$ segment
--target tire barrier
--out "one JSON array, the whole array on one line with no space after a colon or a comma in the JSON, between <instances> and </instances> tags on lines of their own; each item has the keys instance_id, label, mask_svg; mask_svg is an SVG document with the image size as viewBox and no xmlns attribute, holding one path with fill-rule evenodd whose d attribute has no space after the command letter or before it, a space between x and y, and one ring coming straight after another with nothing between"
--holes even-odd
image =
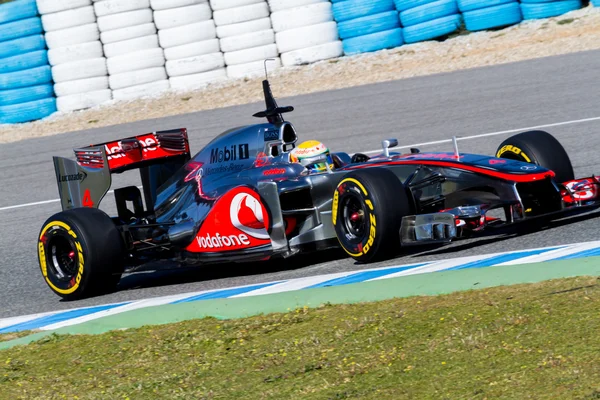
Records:
<instances>
[{"instance_id":1,"label":"tire barrier","mask_svg":"<svg viewBox=\"0 0 600 400\"><path fill-rule=\"evenodd\" d=\"M333 15L338 24L339 35L342 40L344 54L349 55L398 47L404 43L403 32L400 26L400 20L395 8L393 0L335 0L333 6Z\"/></svg>"},{"instance_id":2,"label":"tire barrier","mask_svg":"<svg viewBox=\"0 0 600 400\"><path fill-rule=\"evenodd\" d=\"M458 7L463 12L463 16L466 28L470 31L476 31L502 27L516 24L522 21L523 17L521 11L520 4L516 1L497 0L492 2L494 5L489 5L490 2L467 0L458 0Z\"/></svg>"},{"instance_id":3,"label":"tire barrier","mask_svg":"<svg viewBox=\"0 0 600 400\"><path fill-rule=\"evenodd\" d=\"M35 0L17 0L12 2L0 5L0 124L22 123L37 120L48 116L56 111L56 101L52 84L51 68L48 62L48 54L43 34L43 28Z\"/></svg>"},{"instance_id":4,"label":"tire barrier","mask_svg":"<svg viewBox=\"0 0 600 400\"><path fill-rule=\"evenodd\" d=\"M404 39L406 43L412 43L434 39L446 36L460 29L462 22L462 18L460 14L456 0L439 0L435 1L415 0L396 0L395 3L399 13L401 23L404 28Z\"/></svg>"},{"instance_id":5,"label":"tire barrier","mask_svg":"<svg viewBox=\"0 0 600 400\"><path fill-rule=\"evenodd\" d=\"M284 5L274 2L276 11L272 11L271 19L278 49L281 54L281 61L284 66L301 65L343 56L343 50L342 43L339 39L337 24L333 21L332 3L327 0L321 0L310 4L297 6L292 1Z\"/></svg>"},{"instance_id":6,"label":"tire barrier","mask_svg":"<svg viewBox=\"0 0 600 400\"><path fill-rule=\"evenodd\" d=\"M107 70L94 9L91 0L37 0L48 48L48 58L51 66L58 111L65 112L77 111L96 106L112 99L111 92L108 87Z\"/></svg>"},{"instance_id":7,"label":"tire barrier","mask_svg":"<svg viewBox=\"0 0 600 400\"><path fill-rule=\"evenodd\" d=\"M227 76L231 78L237 78L258 76L264 74L264 60L268 58L276 61L267 64L268 69L272 70L280 67L281 63L271 23L269 6L266 0L210 0L216 27L216 32L223 53Z\"/></svg>"},{"instance_id":8,"label":"tire barrier","mask_svg":"<svg viewBox=\"0 0 600 400\"><path fill-rule=\"evenodd\" d=\"M531 0L521 0L521 10L523 15L523 19L527 20L534 19L540 19L544 18L555 17L581 8L582 4L581 0L562 0L546 2L547 1Z\"/></svg>"},{"instance_id":9,"label":"tire barrier","mask_svg":"<svg viewBox=\"0 0 600 400\"><path fill-rule=\"evenodd\" d=\"M460 29L463 23L468 32L511 26L524 20L555 17L582 7L582 0L14 0L0 5L0 124L27 122L43 118L57 111L68 112L90 108L114 100L128 100L160 93L169 89L194 90L224 79L263 76L266 58L274 60L266 65L269 71L284 66L303 65L342 56L394 48L407 44L442 38ZM600 6L600 0L590 0L594 6Z\"/></svg>"},{"instance_id":10,"label":"tire barrier","mask_svg":"<svg viewBox=\"0 0 600 400\"><path fill-rule=\"evenodd\" d=\"M101 35L109 78L109 85L115 100L128 100L153 95L168 90L170 86L166 72L164 52L159 43L153 14L149 0L95 0L94 5L95 12L98 18L98 25Z\"/></svg>"},{"instance_id":11,"label":"tire barrier","mask_svg":"<svg viewBox=\"0 0 600 400\"><path fill-rule=\"evenodd\" d=\"M214 81L226 78L223 55L216 35L216 31L211 8L207 0L151 0L151 6L154 11L154 17L158 32L160 45L164 50L166 62L166 69L171 88L176 89L196 89Z\"/></svg>"}]
</instances>

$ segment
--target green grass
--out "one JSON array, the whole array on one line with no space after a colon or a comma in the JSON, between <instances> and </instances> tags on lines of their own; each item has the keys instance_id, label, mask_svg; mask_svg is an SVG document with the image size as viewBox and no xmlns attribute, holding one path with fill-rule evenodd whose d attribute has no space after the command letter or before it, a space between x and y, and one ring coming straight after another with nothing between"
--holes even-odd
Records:
<instances>
[{"instance_id":1,"label":"green grass","mask_svg":"<svg viewBox=\"0 0 600 400\"><path fill-rule=\"evenodd\" d=\"M10 341L11 340L26 336L34 332L30 331L22 331L20 332L10 333L4 334L0 334L0 342Z\"/></svg>"},{"instance_id":2,"label":"green grass","mask_svg":"<svg viewBox=\"0 0 600 400\"><path fill-rule=\"evenodd\" d=\"M298 309L286 313L226 321L211 318L89 336L50 336L30 345L0 351L0 399L180 399L515 399L600 398L599 330L600 289L597 278L582 277L533 284L504 287L432 297L416 297L361 304Z\"/></svg>"},{"instance_id":3,"label":"green grass","mask_svg":"<svg viewBox=\"0 0 600 400\"><path fill-rule=\"evenodd\" d=\"M569 24L573 22L575 20L572 18L566 18L568 19L564 19L557 21L557 24L560 25Z\"/></svg>"},{"instance_id":4,"label":"green grass","mask_svg":"<svg viewBox=\"0 0 600 400\"><path fill-rule=\"evenodd\" d=\"M13 1L15 0L0 0L0 5L3 4L8 3Z\"/></svg>"}]
</instances>

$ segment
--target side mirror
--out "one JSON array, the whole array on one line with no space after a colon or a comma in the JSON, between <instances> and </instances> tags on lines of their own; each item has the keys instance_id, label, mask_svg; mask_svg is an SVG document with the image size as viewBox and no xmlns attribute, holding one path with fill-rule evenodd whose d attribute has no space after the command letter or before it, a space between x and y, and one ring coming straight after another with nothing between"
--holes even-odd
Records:
<instances>
[{"instance_id":1,"label":"side mirror","mask_svg":"<svg viewBox=\"0 0 600 400\"><path fill-rule=\"evenodd\" d=\"M389 157L389 148L398 146L398 140L394 138L390 139L387 139L382 141L382 146L384 154L387 157Z\"/></svg>"}]
</instances>

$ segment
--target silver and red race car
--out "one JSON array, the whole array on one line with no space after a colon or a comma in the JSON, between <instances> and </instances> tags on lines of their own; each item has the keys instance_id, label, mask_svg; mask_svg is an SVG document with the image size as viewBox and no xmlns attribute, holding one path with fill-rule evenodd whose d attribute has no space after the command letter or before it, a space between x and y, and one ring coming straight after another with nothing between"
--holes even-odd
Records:
<instances>
[{"instance_id":1,"label":"silver and red race car","mask_svg":"<svg viewBox=\"0 0 600 400\"><path fill-rule=\"evenodd\" d=\"M123 273L168 263L182 266L215 264L221 262L254 262L340 246L355 260L368 262L392 256L405 245L444 243L485 230L542 218L551 219L599 207L600 180L594 176L575 180L570 160L564 149L554 137L543 131L522 132L501 143L495 157L459 153L457 147L449 153L422 153L413 148L408 155L392 152L396 139L383 140L381 154L371 157L361 154L333 153L329 155L333 161L326 171L317 173L290 159L290 152L296 145L298 137L292 124L283 118L284 113L293 111L293 107L279 107L271 93L269 81L262 82L267 109L254 116L268 119L266 123L235 128L222 133L192 157L185 128L156 132L76 149L74 160L54 156L54 164L63 211L52 216L43 224L38 241L39 262L44 280L54 292L65 299L76 299L114 290ZM135 186L114 189L117 215L110 216L97 208L111 186L111 176L132 169L140 170L142 190Z\"/></svg>"}]
</instances>

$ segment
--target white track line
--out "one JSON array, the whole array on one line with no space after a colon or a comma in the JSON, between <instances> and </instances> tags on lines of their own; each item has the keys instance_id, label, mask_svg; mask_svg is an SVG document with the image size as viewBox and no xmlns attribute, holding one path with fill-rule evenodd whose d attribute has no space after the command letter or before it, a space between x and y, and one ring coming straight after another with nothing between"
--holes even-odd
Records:
<instances>
[{"instance_id":1,"label":"white track line","mask_svg":"<svg viewBox=\"0 0 600 400\"><path fill-rule=\"evenodd\" d=\"M600 120L600 117L594 117L592 118L588 118L541 125L495 132L461 137L457 136L457 140L467 140L480 138L500 135L504 134L515 133L523 131L554 127L588 122ZM433 141L408 145L399 146L389 149L392 150L403 149L422 146L448 143L452 142L452 139L445 139L443 140ZM363 154L370 154L383 152L381 148L377 150L364 151Z\"/></svg>"},{"instance_id":2,"label":"white track line","mask_svg":"<svg viewBox=\"0 0 600 400\"><path fill-rule=\"evenodd\" d=\"M522 131L553 127L596 121L600 120L600 117L591 117L593 118L588 118L541 125L495 132L461 137L457 137L457 140L467 140L480 138L499 135L519 132ZM23 204L3 207L0 207L0 211L4 211L14 209L28 207L42 205L61 201L58 199L52 199L54 200L49 200ZM448 143L452 142L452 139L445 139L443 140L433 141L395 147L389 149L392 150L405 149L415 147ZM377 150L371 150L360 153L367 154L382 153L382 149ZM107 194L113 193L113 191L109 191Z\"/></svg>"}]
</instances>

